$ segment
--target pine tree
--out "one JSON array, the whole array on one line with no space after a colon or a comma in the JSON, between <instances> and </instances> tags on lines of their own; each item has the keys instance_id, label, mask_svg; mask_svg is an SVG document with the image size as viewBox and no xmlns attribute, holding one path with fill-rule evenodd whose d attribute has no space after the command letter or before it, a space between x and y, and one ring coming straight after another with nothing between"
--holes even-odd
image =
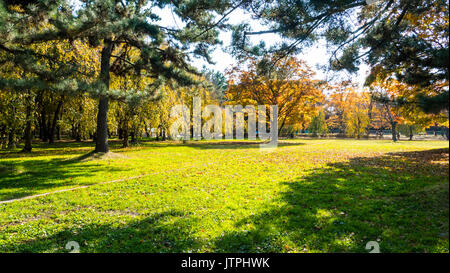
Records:
<instances>
[{"instance_id":1,"label":"pine tree","mask_svg":"<svg viewBox=\"0 0 450 273\"><path fill-rule=\"evenodd\" d=\"M222 15L233 7L233 1L161 1L84 0L75 5L64 0L43 0L37 1L0 1L0 53L0 62L10 62L22 68L29 76L23 79L0 78L0 88L15 90L47 90L66 95L78 95L85 92L98 99L97 129L95 152L108 152L108 113L110 99L124 100L130 97L122 91L110 89L110 79L112 74L122 76L132 75L142 77L154 79L145 89L134 92L135 96L142 97L153 94L166 81L173 81L183 86L194 83L191 73L198 73L188 64L189 56L186 51L191 49L193 55L209 59L210 46L218 43L217 27L225 27L220 20L216 21L213 12ZM99 51L100 70L82 64L76 56L63 59L58 51L42 52L36 48L43 43L54 43L67 42L71 45L77 42L88 43L91 51ZM186 25L175 30L159 25L160 18L151 10L156 7L161 8L170 8ZM133 50L138 51L136 55L130 54Z\"/></svg>"},{"instance_id":2,"label":"pine tree","mask_svg":"<svg viewBox=\"0 0 450 273\"><path fill-rule=\"evenodd\" d=\"M254 30L247 23L234 27L233 42L235 56L246 56L253 54L263 54L267 51L273 51L274 48L266 48L264 42L257 45L251 44L249 37L269 33L278 33L285 41L275 48L278 52L286 55L298 53L320 39L325 39L331 52L330 67L335 70L346 70L353 73L358 71L361 61L372 66L372 73L367 79L367 86L381 74L387 77L394 75L398 80L415 87L415 94L422 98L420 106L425 109L433 107L435 111L448 110L449 47L448 0L409 0L369 1L339 0L332 1L314 0L305 0L295 1L287 0L269 1L261 0L252 2L254 17L270 22L268 29ZM430 94L429 89L435 91Z\"/></svg>"}]
</instances>

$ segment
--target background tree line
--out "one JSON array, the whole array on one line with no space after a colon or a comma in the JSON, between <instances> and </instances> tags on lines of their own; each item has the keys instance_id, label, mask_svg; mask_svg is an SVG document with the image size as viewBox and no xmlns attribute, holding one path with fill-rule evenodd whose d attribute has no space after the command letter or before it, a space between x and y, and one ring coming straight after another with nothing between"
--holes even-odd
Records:
<instances>
[{"instance_id":1,"label":"background tree line","mask_svg":"<svg viewBox=\"0 0 450 273\"><path fill-rule=\"evenodd\" d=\"M410 134L430 125L443 126L448 137L448 4L441 0L392 0L374 2L342 0L336 1L235 1L231 0L155 1L88 0L76 2L61 0L1 0L0 5L0 95L2 113L0 124L1 146L13 148L18 140L24 140L24 151L31 151L34 136L51 143L65 135L76 140L91 138L96 142L95 152L108 152L108 138L115 135L122 137L124 146L150 128L157 128L161 137L165 139L170 122L167 107L181 101L189 103L187 97L200 93L205 101L216 101L223 104L279 104L279 134L291 136L296 132L308 129L318 136L334 129L349 136L360 138L368 134L369 130L389 128L396 142L399 130ZM351 84L316 81L311 67L292 56L322 38L329 42L331 53L330 70L356 72L361 61L370 64L371 71L364 90L356 90ZM240 64L224 76L214 71L199 71L190 65L191 57L201 57L211 63L211 49L220 43L218 36L220 30L233 30L231 51ZM254 18L266 22L267 30L254 30L247 24L229 25L225 18L236 9L249 10ZM170 8L184 24L176 29L164 27L158 15L152 10L156 8ZM257 36L266 33L278 33L283 43L268 47L262 42L256 45L250 44L249 36Z\"/></svg>"}]
</instances>

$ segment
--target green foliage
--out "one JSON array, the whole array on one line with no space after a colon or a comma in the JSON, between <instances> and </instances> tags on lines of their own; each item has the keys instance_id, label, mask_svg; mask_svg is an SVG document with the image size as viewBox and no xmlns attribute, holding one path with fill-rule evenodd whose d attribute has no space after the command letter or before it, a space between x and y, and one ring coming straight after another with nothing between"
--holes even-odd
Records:
<instances>
[{"instance_id":1,"label":"green foliage","mask_svg":"<svg viewBox=\"0 0 450 273\"><path fill-rule=\"evenodd\" d=\"M309 126L309 129L308 129L313 135L314 136L323 136L327 134L328 132L328 128L325 120L325 116L323 111L320 111L312 120Z\"/></svg>"},{"instance_id":2,"label":"green foliage","mask_svg":"<svg viewBox=\"0 0 450 273\"><path fill-rule=\"evenodd\" d=\"M421 94L418 95L418 100L419 100L418 104L423 111L427 113L432 113L436 114L441 113L441 112L446 110L448 116L449 108L449 91L447 90L442 93L436 95L428 96Z\"/></svg>"},{"instance_id":3,"label":"green foliage","mask_svg":"<svg viewBox=\"0 0 450 273\"><path fill-rule=\"evenodd\" d=\"M422 126L418 124L399 124L398 126L398 130L401 134L412 138L413 136L423 132L425 131L425 128Z\"/></svg>"},{"instance_id":4,"label":"green foliage","mask_svg":"<svg viewBox=\"0 0 450 273\"><path fill-rule=\"evenodd\" d=\"M369 127L370 123L370 119L368 114L367 111L359 109L355 109L349 113L347 113L346 118L346 128L345 128L347 136L354 137L359 139L363 136L367 135L367 128Z\"/></svg>"},{"instance_id":5,"label":"green foliage","mask_svg":"<svg viewBox=\"0 0 450 273\"><path fill-rule=\"evenodd\" d=\"M222 103L226 100L225 95L225 93L228 87L227 80L225 76L225 75L218 71L211 70L204 68L202 72L203 75L205 76L206 80L210 82L213 86L212 90L213 90L215 94L214 95L217 100L221 103Z\"/></svg>"},{"instance_id":6,"label":"green foliage","mask_svg":"<svg viewBox=\"0 0 450 273\"><path fill-rule=\"evenodd\" d=\"M278 1L252 1L250 5L254 17L270 23L268 29L254 31L247 23L234 28L233 41L233 53L239 57L276 51L284 55L296 54L322 38L326 39L331 53L330 65L333 70L346 70L352 73L357 72L362 62L368 63L372 68L371 75L366 79L369 86L378 76L386 77L394 75L398 80L414 87L414 94L432 98L448 91L449 65L449 42L448 0L374 1L370 4L365 1L338 0L334 1L314 1L304 0L300 1L280 0ZM283 42L270 49L260 46L254 46L249 42L256 36L274 32L284 38ZM445 100L439 99L440 105L432 104L435 112L449 108Z\"/></svg>"}]
</instances>

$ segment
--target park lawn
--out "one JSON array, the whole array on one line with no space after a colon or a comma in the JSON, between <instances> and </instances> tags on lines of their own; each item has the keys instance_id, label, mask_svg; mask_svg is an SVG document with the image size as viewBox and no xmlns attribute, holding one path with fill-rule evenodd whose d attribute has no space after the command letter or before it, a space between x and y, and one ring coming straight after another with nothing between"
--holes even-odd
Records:
<instances>
[{"instance_id":1,"label":"park lawn","mask_svg":"<svg viewBox=\"0 0 450 273\"><path fill-rule=\"evenodd\" d=\"M448 141L401 141L397 143L381 140L301 140L280 141L279 148L272 151L261 150L257 143L246 141L157 142L145 142L127 149L121 149L118 142L111 143L113 154L99 160L85 155L94 148L92 143L58 143L52 146L40 143L30 155L0 151L0 202L33 195L54 192L49 195L0 204L0 252L66 252L65 245L69 240L79 242L81 252L367 252L364 247L368 241L378 241L382 252L449 252L449 204ZM90 186L63 192L55 192L81 186Z\"/></svg>"}]
</instances>

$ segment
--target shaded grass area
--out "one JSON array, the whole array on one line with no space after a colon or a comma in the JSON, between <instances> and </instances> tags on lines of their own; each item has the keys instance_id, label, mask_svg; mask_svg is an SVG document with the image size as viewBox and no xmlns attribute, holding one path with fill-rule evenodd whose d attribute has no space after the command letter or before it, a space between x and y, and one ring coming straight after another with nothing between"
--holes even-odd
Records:
<instances>
[{"instance_id":1,"label":"shaded grass area","mask_svg":"<svg viewBox=\"0 0 450 273\"><path fill-rule=\"evenodd\" d=\"M123 158L87 161L72 160L84 154L50 155L17 159L2 157L1 164L15 167L24 166L24 171L44 185L34 192L47 191L66 186L62 181L69 175L76 176L78 184L99 182L107 173L116 176L130 176L135 173L148 173L146 177L118 183L93 186L89 188L6 204L0 204L0 251L15 252L65 252L64 245L71 240L80 242L81 252L364 252L367 241L379 241L382 252L449 252L448 229L449 216L448 167L448 142L405 142L396 144L386 141L314 140L289 141L271 154L254 148L255 143L222 143L206 142L181 144L144 142L141 146L121 150L113 147L113 152L122 154ZM17 193L26 194L27 186L8 169L7 175L0 178L0 193L9 198ZM16 181L20 185L15 192L6 186L10 181Z\"/></svg>"}]
</instances>

